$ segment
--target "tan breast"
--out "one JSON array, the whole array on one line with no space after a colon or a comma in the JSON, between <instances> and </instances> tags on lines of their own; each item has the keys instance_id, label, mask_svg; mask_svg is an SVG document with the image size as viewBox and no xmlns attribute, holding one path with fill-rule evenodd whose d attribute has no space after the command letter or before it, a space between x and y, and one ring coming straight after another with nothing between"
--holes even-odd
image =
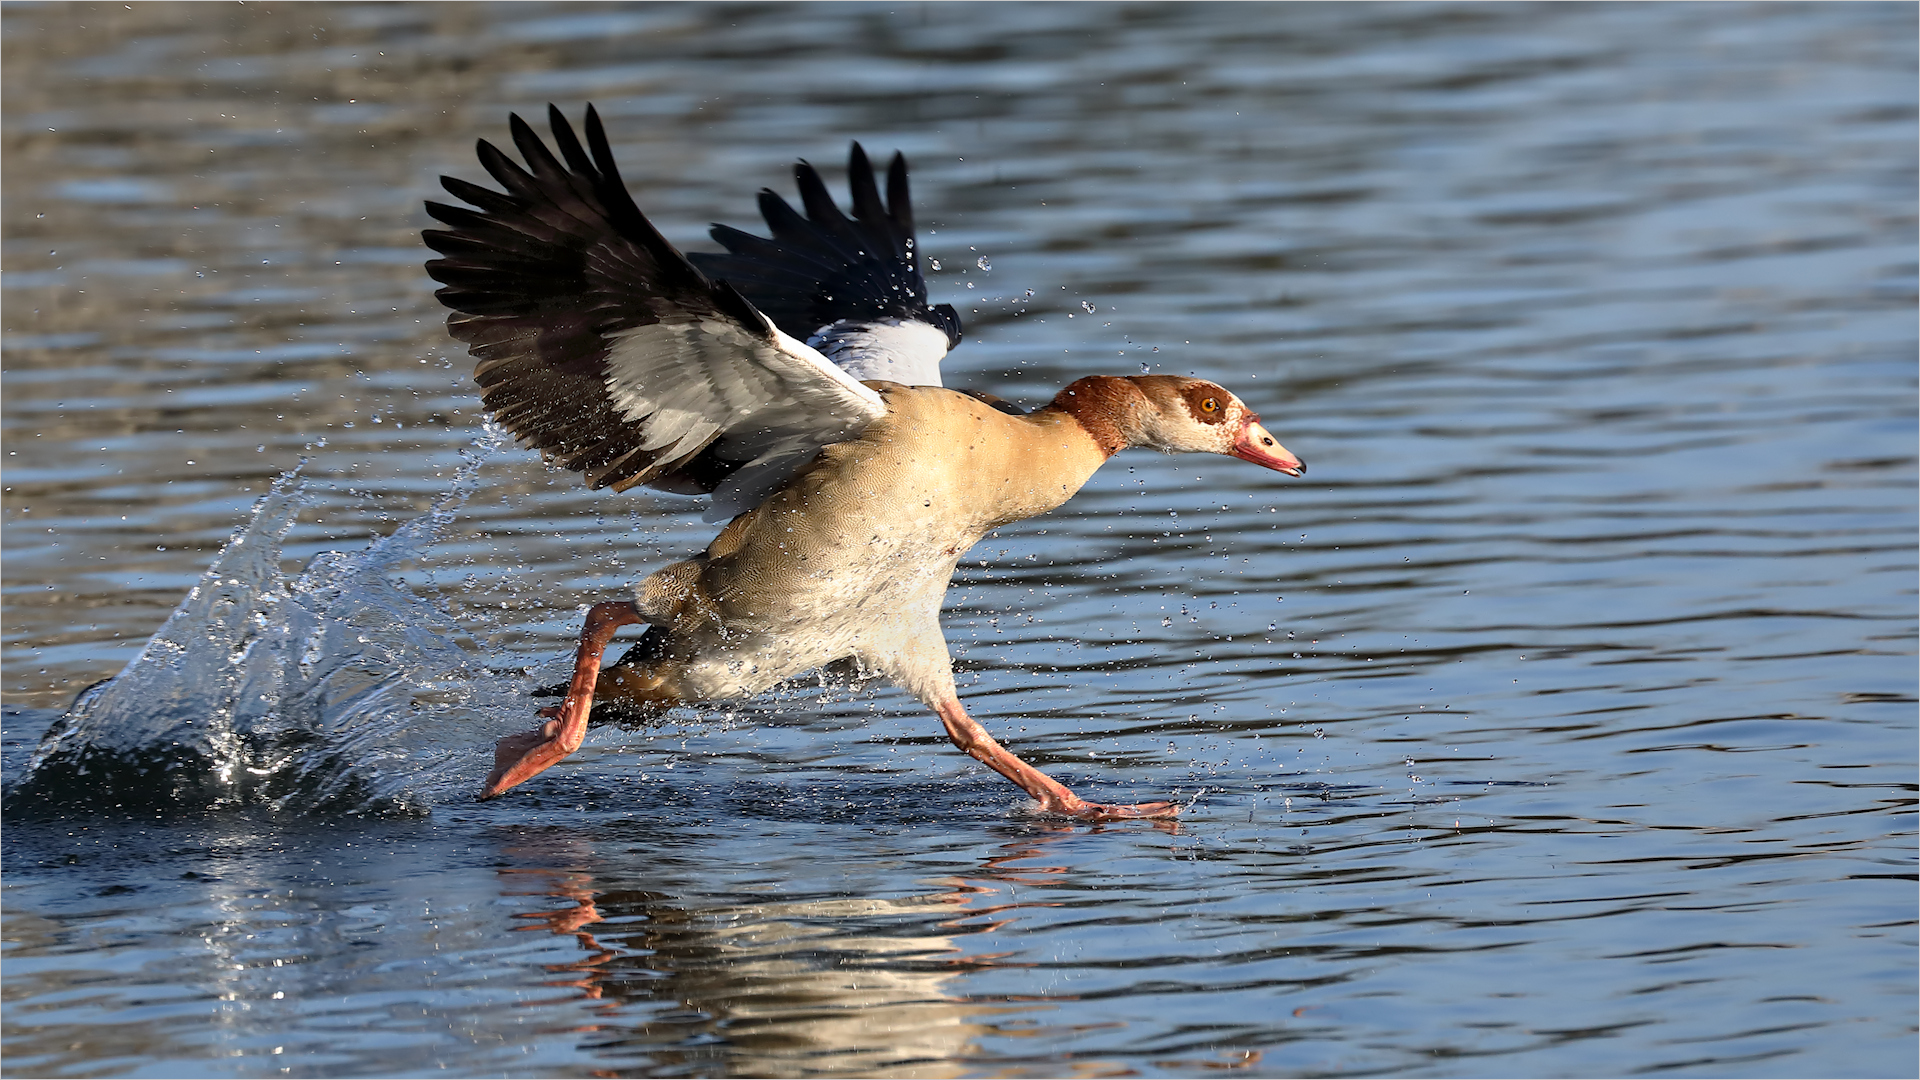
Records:
<instances>
[{"instance_id":1,"label":"tan breast","mask_svg":"<svg viewBox=\"0 0 1920 1080\"><path fill-rule=\"evenodd\" d=\"M703 592L723 607L747 606L764 615L777 608L793 619L869 598L924 602L929 591L935 607L958 558L993 527L1053 509L1073 496L1106 457L1078 422L1055 409L1014 417L952 390L875 382L890 412L857 439L828 447L814 463L756 509L733 520L711 544Z\"/></svg>"}]
</instances>

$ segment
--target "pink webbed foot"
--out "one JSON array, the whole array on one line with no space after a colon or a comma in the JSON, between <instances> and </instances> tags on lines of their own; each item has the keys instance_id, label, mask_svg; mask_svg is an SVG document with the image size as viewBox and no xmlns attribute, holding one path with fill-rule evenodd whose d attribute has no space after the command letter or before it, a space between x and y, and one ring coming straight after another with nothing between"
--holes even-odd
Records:
<instances>
[{"instance_id":1,"label":"pink webbed foot","mask_svg":"<svg viewBox=\"0 0 1920 1080\"><path fill-rule=\"evenodd\" d=\"M1176 803L1160 801L1137 804L1103 804L1088 802L1073 795L1071 803L1063 802L1057 805L1042 802L1042 812L1092 822L1135 819L1164 820L1175 818L1180 814L1182 807Z\"/></svg>"},{"instance_id":2,"label":"pink webbed foot","mask_svg":"<svg viewBox=\"0 0 1920 1080\"><path fill-rule=\"evenodd\" d=\"M478 798L484 800L497 796L544 771L570 754L578 745L568 746L562 737L563 724L558 719L551 719L536 729L500 739L496 745L495 762ZM556 708L541 710L543 716L558 714L560 710Z\"/></svg>"},{"instance_id":3,"label":"pink webbed foot","mask_svg":"<svg viewBox=\"0 0 1920 1080\"><path fill-rule=\"evenodd\" d=\"M1092 803L1085 800L1000 746L966 711L956 697L948 696L935 701L934 707L952 742L960 749L1018 785L1038 802L1041 813L1090 822L1137 819L1164 822L1177 816L1183 807L1164 801L1128 805Z\"/></svg>"},{"instance_id":4,"label":"pink webbed foot","mask_svg":"<svg viewBox=\"0 0 1920 1080\"><path fill-rule=\"evenodd\" d=\"M1134 803L1130 805L1117 805L1113 803L1082 803L1077 811L1071 811L1071 816L1084 821L1122 821L1126 819L1147 819L1151 821L1160 821L1181 815L1180 803Z\"/></svg>"},{"instance_id":5,"label":"pink webbed foot","mask_svg":"<svg viewBox=\"0 0 1920 1080\"><path fill-rule=\"evenodd\" d=\"M618 627L641 621L636 609L628 602L608 602L594 605L587 614L576 656L575 669L562 705L541 709L539 715L548 719L538 729L502 738L496 745L495 764L478 797L483 800L493 798L534 777L578 749L584 739L604 649Z\"/></svg>"}]
</instances>

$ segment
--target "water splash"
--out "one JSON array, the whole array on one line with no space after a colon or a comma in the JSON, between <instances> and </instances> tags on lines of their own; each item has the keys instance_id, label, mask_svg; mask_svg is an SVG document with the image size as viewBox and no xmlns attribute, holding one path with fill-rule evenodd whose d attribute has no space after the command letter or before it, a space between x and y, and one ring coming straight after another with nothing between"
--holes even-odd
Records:
<instances>
[{"instance_id":1,"label":"water splash","mask_svg":"<svg viewBox=\"0 0 1920 1080\"><path fill-rule=\"evenodd\" d=\"M162 627L119 675L86 690L48 733L5 800L6 810L173 811L251 806L298 812L421 812L437 792L483 773L483 737L459 722L476 701L516 701L525 690L477 667L442 607L403 584L395 572L430 549L476 487L481 464L509 442L504 434L491 429L465 457L449 490L432 509L357 552L322 552L291 582L280 572L281 542L308 501L299 468L279 478Z\"/></svg>"}]
</instances>

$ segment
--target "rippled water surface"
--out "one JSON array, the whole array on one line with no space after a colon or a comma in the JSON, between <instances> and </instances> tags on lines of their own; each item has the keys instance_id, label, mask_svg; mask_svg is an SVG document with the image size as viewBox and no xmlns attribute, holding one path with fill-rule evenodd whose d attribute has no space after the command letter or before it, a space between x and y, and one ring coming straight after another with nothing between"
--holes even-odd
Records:
<instances>
[{"instance_id":1,"label":"rippled water surface","mask_svg":"<svg viewBox=\"0 0 1920 1080\"><path fill-rule=\"evenodd\" d=\"M1911 1075L1915 1073L1916 14L1913 6L608 6L20 5L5 9L5 1072L9 1075ZM479 177L471 146L548 103L599 106L638 200L677 244L704 249L708 221L755 225L752 196L805 156L839 179L848 140L909 154L934 293L968 321L949 379L1035 405L1080 373L1199 372L1235 388L1312 470L1296 481L1223 458L1118 457L1066 508L989 536L962 564L945 615L965 697L1015 750L1093 798L1192 800L1177 829L1051 823L944 741L936 720L900 691L805 680L731 709L683 710L655 729L596 729L583 752L504 801L471 803L494 738L528 725L531 690L564 672L581 608L712 535L672 496L594 493L482 430L463 351L446 338L417 234L441 172Z\"/></svg>"}]
</instances>

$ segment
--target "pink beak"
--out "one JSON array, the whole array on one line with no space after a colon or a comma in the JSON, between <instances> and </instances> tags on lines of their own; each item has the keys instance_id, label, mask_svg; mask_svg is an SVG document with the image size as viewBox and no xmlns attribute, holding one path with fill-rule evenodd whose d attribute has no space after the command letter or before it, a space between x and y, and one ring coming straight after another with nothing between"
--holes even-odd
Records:
<instances>
[{"instance_id":1,"label":"pink beak","mask_svg":"<svg viewBox=\"0 0 1920 1080\"><path fill-rule=\"evenodd\" d=\"M1256 420L1250 419L1229 452L1232 456L1296 477L1304 473L1306 466L1289 452Z\"/></svg>"}]
</instances>

